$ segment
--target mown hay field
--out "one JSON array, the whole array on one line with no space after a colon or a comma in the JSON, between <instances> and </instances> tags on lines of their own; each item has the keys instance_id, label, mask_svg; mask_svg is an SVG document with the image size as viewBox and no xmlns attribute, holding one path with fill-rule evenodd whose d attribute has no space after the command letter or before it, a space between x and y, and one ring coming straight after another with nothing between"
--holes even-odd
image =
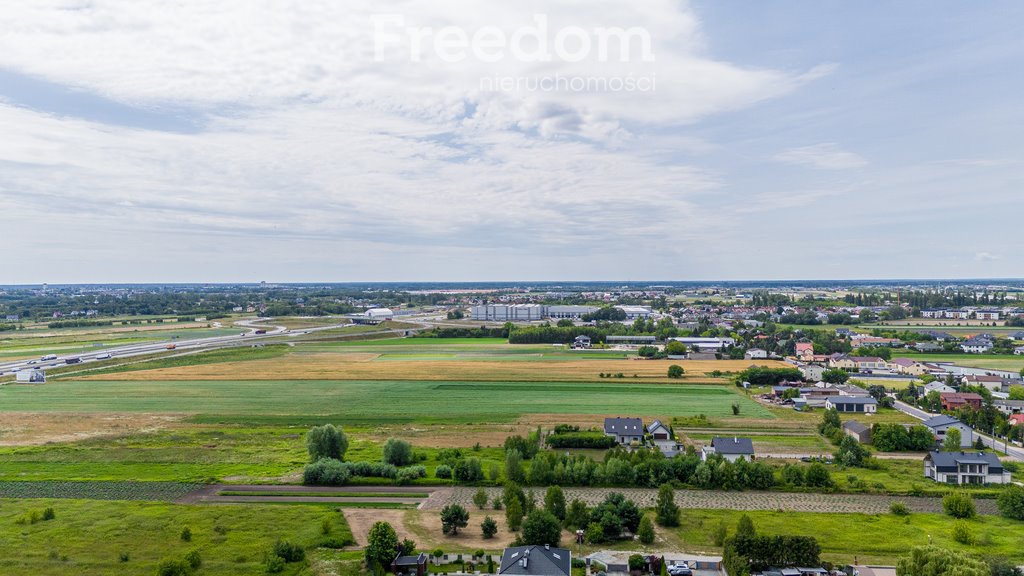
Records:
<instances>
[{"instance_id":1,"label":"mown hay field","mask_svg":"<svg viewBox=\"0 0 1024 576\"><path fill-rule=\"evenodd\" d=\"M623 374L621 381L641 380L645 381L674 382L667 377L668 366L680 364L686 372L683 381L709 381L707 374L715 370L722 372L741 372L754 362L741 360L703 361L589 359L546 359L541 355L514 355L507 358L463 356L447 356L440 354L381 355L361 351L357 353L292 353L282 357L259 360L164 368L88 377L99 380L257 380L474 380L497 381L597 381L601 374ZM758 361L759 365L785 367L784 363L773 361Z\"/></svg>"}]
</instances>

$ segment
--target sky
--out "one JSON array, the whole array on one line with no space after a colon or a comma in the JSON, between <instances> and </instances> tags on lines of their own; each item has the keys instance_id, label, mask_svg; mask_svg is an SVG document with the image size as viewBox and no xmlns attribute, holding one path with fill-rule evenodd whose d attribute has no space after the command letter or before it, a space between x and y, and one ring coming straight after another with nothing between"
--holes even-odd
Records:
<instances>
[{"instance_id":1,"label":"sky","mask_svg":"<svg viewBox=\"0 0 1024 576\"><path fill-rule=\"evenodd\" d=\"M622 0L501 1L417 0L146 2L135 0L43 0L6 6L0 22L0 284L118 282L854 279L1024 277L1020 223L1024 208L1024 37L1019 32L1024 3L996 0L980 10L953 0L861 3L836 1Z\"/></svg>"}]
</instances>

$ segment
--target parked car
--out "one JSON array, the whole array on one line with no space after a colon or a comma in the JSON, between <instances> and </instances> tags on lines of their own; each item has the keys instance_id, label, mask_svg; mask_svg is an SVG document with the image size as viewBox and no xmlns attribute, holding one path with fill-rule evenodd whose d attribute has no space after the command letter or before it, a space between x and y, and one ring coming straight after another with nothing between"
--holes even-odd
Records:
<instances>
[{"instance_id":1,"label":"parked car","mask_svg":"<svg viewBox=\"0 0 1024 576\"><path fill-rule=\"evenodd\" d=\"M667 571L670 576L691 576L694 574L686 562L680 564L670 565L667 570Z\"/></svg>"}]
</instances>

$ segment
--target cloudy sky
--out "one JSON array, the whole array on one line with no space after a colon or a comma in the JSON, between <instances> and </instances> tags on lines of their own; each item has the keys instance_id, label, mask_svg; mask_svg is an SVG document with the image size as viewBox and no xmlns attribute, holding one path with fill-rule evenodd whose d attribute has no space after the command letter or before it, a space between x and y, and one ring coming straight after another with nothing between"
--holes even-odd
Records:
<instances>
[{"instance_id":1,"label":"cloudy sky","mask_svg":"<svg viewBox=\"0 0 1024 576\"><path fill-rule=\"evenodd\" d=\"M996 0L981 10L953 1L856 2L623 0L500 1L414 0L143 2L136 0L43 0L6 5L0 30L0 283L247 281L924 278L1024 276L1020 222L1024 209L1023 3Z\"/></svg>"}]
</instances>

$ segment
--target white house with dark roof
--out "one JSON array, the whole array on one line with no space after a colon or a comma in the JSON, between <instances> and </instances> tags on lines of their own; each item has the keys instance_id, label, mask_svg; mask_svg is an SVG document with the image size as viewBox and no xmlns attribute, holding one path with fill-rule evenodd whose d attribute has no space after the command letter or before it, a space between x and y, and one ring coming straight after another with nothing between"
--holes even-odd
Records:
<instances>
[{"instance_id":1,"label":"white house with dark roof","mask_svg":"<svg viewBox=\"0 0 1024 576\"><path fill-rule=\"evenodd\" d=\"M617 417L604 419L604 433L608 436L615 437L616 441L621 445L629 445L634 442L638 443L642 443L644 438L645 430L644 424L640 418L626 418Z\"/></svg>"},{"instance_id":2,"label":"white house with dark roof","mask_svg":"<svg viewBox=\"0 0 1024 576\"><path fill-rule=\"evenodd\" d=\"M711 444L702 448L702 460L706 461L710 456L716 454L721 456L729 462L734 462L744 457L748 461L754 459L755 452L750 438L728 437L713 437Z\"/></svg>"},{"instance_id":3,"label":"white house with dark roof","mask_svg":"<svg viewBox=\"0 0 1024 576\"><path fill-rule=\"evenodd\" d=\"M945 441L946 435L949 429L955 428L959 430L961 435L960 446L965 449L972 446L974 442L974 432L971 427L950 416L944 415L937 415L922 422L922 424L930 429L936 437L937 441L941 443Z\"/></svg>"},{"instance_id":4,"label":"white house with dark roof","mask_svg":"<svg viewBox=\"0 0 1024 576\"><path fill-rule=\"evenodd\" d=\"M572 571L571 562L571 552L567 549L533 545L527 546L506 548L503 553L498 574L502 576L571 576Z\"/></svg>"},{"instance_id":5,"label":"white house with dark roof","mask_svg":"<svg viewBox=\"0 0 1024 576\"><path fill-rule=\"evenodd\" d=\"M988 484L1003 484L1011 482L1011 474L1004 469L1003 465L996 455L992 453L976 452L946 452L934 451L926 455L924 461L924 476L940 483L960 485L965 484L975 485Z\"/></svg>"},{"instance_id":6,"label":"white house with dark roof","mask_svg":"<svg viewBox=\"0 0 1024 576\"><path fill-rule=\"evenodd\" d=\"M867 396L833 396L826 398L825 405L826 409L834 409L841 413L873 413L877 412L877 402L873 397Z\"/></svg>"}]
</instances>

